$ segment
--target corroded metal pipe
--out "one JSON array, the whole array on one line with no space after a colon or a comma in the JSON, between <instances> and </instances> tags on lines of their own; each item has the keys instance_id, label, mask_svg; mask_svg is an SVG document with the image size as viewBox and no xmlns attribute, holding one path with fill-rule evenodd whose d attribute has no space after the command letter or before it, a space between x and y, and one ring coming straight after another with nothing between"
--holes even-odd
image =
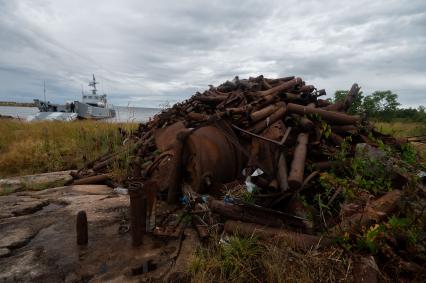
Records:
<instances>
[{"instance_id":1,"label":"corroded metal pipe","mask_svg":"<svg viewBox=\"0 0 426 283\"><path fill-rule=\"evenodd\" d=\"M286 111L286 105L283 101L282 103L277 103L277 108L275 112L274 112L268 117L266 119L259 122L255 124L252 130L252 132L256 133L260 133L270 125L274 124L275 122L279 120L285 115Z\"/></svg>"},{"instance_id":2,"label":"corroded metal pipe","mask_svg":"<svg viewBox=\"0 0 426 283\"><path fill-rule=\"evenodd\" d=\"M77 244L80 245L87 245L88 243L88 225L86 213L85 211L79 211L77 214L76 224L76 228Z\"/></svg>"},{"instance_id":3,"label":"corroded metal pipe","mask_svg":"<svg viewBox=\"0 0 426 283\"><path fill-rule=\"evenodd\" d=\"M304 106L292 103L287 104L287 109L288 113L294 113L302 115L309 114L317 114L324 120L332 124L340 125L355 124L359 123L362 119L358 116L353 116L338 112L329 111L321 109L309 107Z\"/></svg>"},{"instance_id":4,"label":"corroded metal pipe","mask_svg":"<svg viewBox=\"0 0 426 283\"><path fill-rule=\"evenodd\" d=\"M143 235L146 228L147 203L147 198L143 193L141 188L129 188L128 192L130 197L130 227L132 238L132 245L136 247L141 245L143 241Z\"/></svg>"},{"instance_id":5,"label":"corroded metal pipe","mask_svg":"<svg viewBox=\"0 0 426 283\"><path fill-rule=\"evenodd\" d=\"M257 111L255 111L250 114L250 118L255 122L256 122L267 117L277 110L277 106L273 104L271 105L269 105L264 108Z\"/></svg>"},{"instance_id":6,"label":"corroded metal pipe","mask_svg":"<svg viewBox=\"0 0 426 283\"><path fill-rule=\"evenodd\" d=\"M284 229L268 227L252 223L246 223L238 221L228 220L225 224L225 231L230 234L241 235L250 237L254 235L262 239L269 240L282 240L291 245L298 248L308 249L315 246L319 246L323 247L331 245L332 243L331 239L305 234L292 232Z\"/></svg>"},{"instance_id":7,"label":"corroded metal pipe","mask_svg":"<svg viewBox=\"0 0 426 283\"><path fill-rule=\"evenodd\" d=\"M307 152L307 145L309 137L309 133L300 133L297 139L297 143L293 158L292 164L291 165L291 169L288 180L289 187L293 190L296 190L300 188L303 182L305 164Z\"/></svg>"}]
</instances>

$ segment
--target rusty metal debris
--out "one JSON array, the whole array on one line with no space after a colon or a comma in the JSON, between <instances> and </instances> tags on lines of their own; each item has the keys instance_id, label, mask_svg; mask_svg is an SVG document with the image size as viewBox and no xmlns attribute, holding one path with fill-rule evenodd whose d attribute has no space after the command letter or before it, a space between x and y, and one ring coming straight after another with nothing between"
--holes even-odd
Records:
<instances>
[{"instance_id":1,"label":"rusty metal debris","mask_svg":"<svg viewBox=\"0 0 426 283\"><path fill-rule=\"evenodd\" d=\"M76 228L77 244L83 246L87 245L88 243L88 229L87 216L85 211L79 211L76 218Z\"/></svg>"},{"instance_id":2,"label":"rusty metal debris","mask_svg":"<svg viewBox=\"0 0 426 283\"><path fill-rule=\"evenodd\" d=\"M360 232L355 229L381 220L390 213L401 197L400 189L409 179L401 172L397 174L402 181L397 189L373 200L362 212L358 211L345 219L328 219L323 213L305 205L299 194L314 191L322 172L329 170L337 170L347 165L345 160L333 158L342 150L346 150L348 156L354 157L357 144L366 143L376 147L378 138L388 145L401 146L401 141L375 131L366 120L346 113L360 92L359 86L354 84L343 102L334 103L318 98L326 93L306 83L299 77L289 77L270 79L260 76L247 79L236 78L217 87L213 87L163 111L144 124L140 124L138 130L128 138L125 148L114 153L110 153L89 163L74 176L74 184L83 184L105 182L129 188L131 232L134 246L142 245L142 235L147 231L158 237L180 238L185 217L190 216L190 222L201 239L207 239L210 233L220 231L221 227L229 234L257 235L262 238L280 238L302 248L331 245L331 240L316 236L323 226L333 236L342 230ZM125 152L132 157L126 178L118 181L112 177L110 165L114 162L119 164L120 156ZM156 202L166 203L181 214L167 213L165 217L156 216ZM325 204L332 205L342 192L342 188L334 188L333 192ZM315 214L319 219L311 218Z\"/></svg>"}]
</instances>

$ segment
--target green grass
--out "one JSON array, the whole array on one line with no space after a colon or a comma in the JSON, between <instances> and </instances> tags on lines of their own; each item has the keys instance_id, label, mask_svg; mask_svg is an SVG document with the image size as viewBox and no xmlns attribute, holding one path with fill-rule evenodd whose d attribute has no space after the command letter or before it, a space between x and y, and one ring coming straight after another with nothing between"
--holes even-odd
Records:
<instances>
[{"instance_id":1,"label":"green grass","mask_svg":"<svg viewBox=\"0 0 426 283\"><path fill-rule=\"evenodd\" d=\"M426 125L425 123L415 122L378 122L374 123L375 127L381 132L394 135L396 137L404 137L422 135L426 135Z\"/></svg>"},{"instance_id":2,"label":"green grass","mask_svg":"<svg viewBox=\"0 0 426 283\"><path fill-rule=\"evenodd\" d=\"M84 165L86 162L94 159L105 153L116 150L121 144L121 138L118 129L120 127L130 131L136 128L136 124L129 123L125 124L121 124L98 121L80 121L70 122L48 121L33 122L29 123L15 120L2 120L0 124L0 171L0 177L4 177L76 169Z\"/></svg>"},{"instance_id":3,"label":"green grass","mask_svg":"<svg viewBox=\"0 0 426 283\"><path fill-rule=\"evenodd\" d=\"M426 135L426 124L418 122L376 122L374 124L377 129L382 132L386 134L390 134L396 137L405 137ZM426 144L420 143L412 143L417 150L422 161L426 163Z\"/></svg>"}]
</instances>

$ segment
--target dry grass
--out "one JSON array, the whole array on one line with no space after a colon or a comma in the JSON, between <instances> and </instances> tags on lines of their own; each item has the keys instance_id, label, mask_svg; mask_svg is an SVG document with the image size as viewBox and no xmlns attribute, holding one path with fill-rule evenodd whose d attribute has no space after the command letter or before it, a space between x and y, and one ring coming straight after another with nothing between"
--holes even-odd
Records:
<instances>
[{"instance_id":1,"label":"dry grass","mask_svg":"<svg viewBox=\"0 0 426 283\"><path fill-rule=\"evenodd\" d=\"M402 137L422 135L426 135L426 124L417 122L376 122L374 124L379 131L387 134L391 134L397 137Z\"/></svg>"},{"instance_id":2,"label":"dry grass","mask_svg":"<svg viewBox=\"0 0 426 283\"><path fill-rule=\"evenodd\" d=\"M283 243L279 243L261 242L254 238L234 237L230 237L228 242L217 245L215 240L210 246L199 248L194 254L190 261L188 273L188 278L191 278L191 282L352 282L352 262L350 258L346 256L340 248L331 248L327 250L319 251L312 250L308 251L299 251L292 248Z\"/></svg>"},{"instance_id":3,"label":"dry grass","mask_svg":"<svg viewBox=\"0 0 426 283\"><path fill-rule=\"evenodd\" d=\"M13 120L1 120L0 125L0 177L12 176L47 172L72 169L75 169L83 165L86 161L91 160L106 152L115 150L120 144L121 141L118 129L120 127L130 130L135 128L137 124L120 124L97 121L80 121L70 122L48 121L33 122L29 123Z\"/></svg>"},{"instance_id":4,"label":"dry grass","mask_svg":"<svg viewBox=\"0 0 426 283\"><path fill-rule=\"evenodd\" d=\"M396 137L404 137L415 136L426 135L426 124L417 122L393 122L389 123L385 122L377 122L374 124L378 130L384 133L393 135ZM420 143L413 143L413 144L419 153L422 161L426 161L426 144Z\"/></svg>"}]
</instances>

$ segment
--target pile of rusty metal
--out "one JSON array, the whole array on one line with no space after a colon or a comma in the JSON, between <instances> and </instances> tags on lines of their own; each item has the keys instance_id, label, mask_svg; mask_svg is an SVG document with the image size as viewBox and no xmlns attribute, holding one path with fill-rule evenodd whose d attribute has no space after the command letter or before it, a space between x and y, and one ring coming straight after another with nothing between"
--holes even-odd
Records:
<instances>
[{"instance_id":1,"label":"pile of rusty metal","mask_svg":"<svg viewBox=\"0 0 426 283\"><path fill-rule=\"evenodd\" d=\"M403 173L396 173L394 190L372 200L365 201L360 205L369 213L346 212L346 218L329 221L323 214L319 220L308 216L313 213L304 204L300 195L308 191L315 191L319 175L324 171L344 166L344 159L334 157L345 147L347 157L353 157L359 144L375 149L378 145L377 140L398 147L398 141L391 137L376 132L362 117L346 114L348 109L359 94L360 87L354 83L343 101L334 104L320 98L325 92L305 83L301 78L293 77L270 79L261 76L247 79L235 79L194 95L189 99L159 113L148 122L140 125L137 131L126 138L126 144L121 151L108 154L93 161L75 175L74 184L81 184L105 182L117 186L111 174L111 165L124 152L131 157L127 177L120 185L128 189L131 201L131 226L135 245L140 244L142 233L147 230L157 235L178 235L179 220L172 225L164 225L164 213L155 212L160 202L183 209L192 216L192 221L201 238L208 237L211 228L220 226L228 233L258 234L266 238L274 236L289 240L297 246L326 245L331 243L330 239L317 237L318 231L324 231L324 222L332 235L343 227L352 229L378 221L393 211L401 195L400 189L407 180ZM341 192L337 187L333 195L328 201L328 206Z\"/></svg>"}]
</instances>

